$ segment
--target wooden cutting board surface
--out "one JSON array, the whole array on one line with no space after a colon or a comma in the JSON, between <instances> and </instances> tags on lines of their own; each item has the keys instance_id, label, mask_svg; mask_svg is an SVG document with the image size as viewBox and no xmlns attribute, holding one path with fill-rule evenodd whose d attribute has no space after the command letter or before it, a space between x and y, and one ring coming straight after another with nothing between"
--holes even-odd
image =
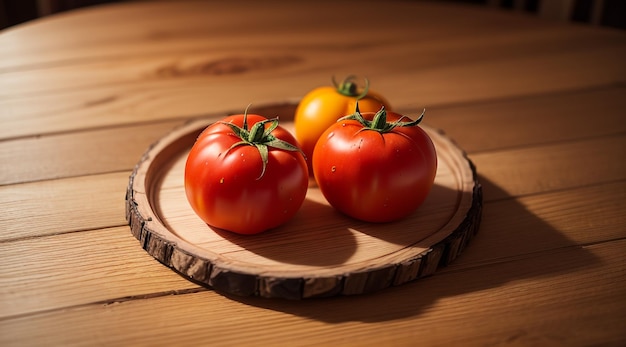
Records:
<instances>
[{"instance_id":1,"label":"wooden cutting board surface","mask_svg":"<svg viewBox=\"0 0 626 347\"><path fill-rule=\"evenodd\" d=\"M357 221L341 214L332 208L314 185L310 187L302 207L293 219L279 228L255 235L240 235L211 228L196 216L186 199L183 180L184 166L189 151L199 133L219 118L207 118L192 121L168 134L148 149L131 175L126 198L126 216L133 234L148 253L182 275L227 294L295 299L340 295L362 294L409 282L431 274L454 259L478 230L482 208L482 192L474 167L459 147L441 131L423 126L435 144L438 158L438 169L434 186L425 203L408 218L392 223L374 224ZM281 115L281 126L292 129L293 104L270 106Z\"/></svg>"}]
</instances>

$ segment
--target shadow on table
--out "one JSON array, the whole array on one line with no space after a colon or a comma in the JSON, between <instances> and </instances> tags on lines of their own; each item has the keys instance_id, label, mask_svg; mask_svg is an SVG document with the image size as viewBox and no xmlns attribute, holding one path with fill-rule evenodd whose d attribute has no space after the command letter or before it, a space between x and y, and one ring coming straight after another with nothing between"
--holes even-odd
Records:
<instances>
[{"instance_id":1,"label":"shadow on table","mask_svg":"<svg viewBox=\"0 0 626 347\"><path fill-rule=\"evenodd\" d=\"M422 278L412 282L367 294L295 301L290 300L227 296L242 303L331 323L351 321L372 322L384 321L419 315L441 299L499 287L513 281L530 278L555 276L579 270L592 265L598 261L595 256L569 239L550 225L536 216L515 199L510 199L504 191L484 178L480 178L484 191L485 200L480 230L463 253L448 267L439 269L433 276ZM568 253L568 261L560 263L558 255Z\"/></svg>"}]
</instances>

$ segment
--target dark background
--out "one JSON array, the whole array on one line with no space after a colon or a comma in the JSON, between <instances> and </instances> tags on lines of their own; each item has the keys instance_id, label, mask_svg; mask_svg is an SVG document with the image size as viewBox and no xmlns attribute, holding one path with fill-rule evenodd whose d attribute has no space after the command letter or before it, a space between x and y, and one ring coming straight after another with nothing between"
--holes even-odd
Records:
<instances>
[{"instance_id":1,"label":"dark background","mask_svg":"<svg viewBox=\"0 0 626 347\"><path fill-rule=\"evenodd\" d=\"M2 29L34 19L56 13L82 7L115 2L132 1L134 0L0 0L0 29ZM626 29L626 0L604 0L597 25ZM541 1L554 1L552 0L526 0L522 1L508 0L412 0L420 1L459 2L478 5L488 5L497 6L503 9L523 11L530 13L537 13L540 7ZM599 0L574 0L569 20L577 22L590 23L594 2Z\"/></svg>"}]
</instances>

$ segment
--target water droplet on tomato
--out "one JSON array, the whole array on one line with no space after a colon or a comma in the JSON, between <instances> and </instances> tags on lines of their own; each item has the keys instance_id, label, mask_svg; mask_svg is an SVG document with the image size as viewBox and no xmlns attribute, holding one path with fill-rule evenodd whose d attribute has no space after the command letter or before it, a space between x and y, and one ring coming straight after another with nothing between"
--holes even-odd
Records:
<instances>
[{"instance_id":1,"label":"water droplet on tomato","mask_svg":"<svg viewBox=\"0 0 626 347\"><path fill-rule=\"evenodd\" d=\"M220 184L223 184L224 182L224 178L223 176L220 180Z\"/></svg>"},{"instance_id":2,"label":"water droplet on tomato","mask_svg":"<svg viewBox=\"0 0 626 347\"><path fill-rule=\"evenodd\" d=\"M336 170L336 166L332 166L331 168L331 172L333 172L333 174Z\"/></svg>"}]
</instances>

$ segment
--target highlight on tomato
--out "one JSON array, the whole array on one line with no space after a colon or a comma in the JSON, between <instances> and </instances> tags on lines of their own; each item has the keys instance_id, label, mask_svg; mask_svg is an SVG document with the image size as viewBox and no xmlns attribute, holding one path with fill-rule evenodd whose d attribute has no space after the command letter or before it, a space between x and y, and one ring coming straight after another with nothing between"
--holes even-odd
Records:
<instances>
[{"instance_id":1,"label":"highlight on tomato","mask_svg":"<svg viewBox=\"0 0 626 347\"><path fill-rule=\"evenodd\" d=\"M256 234L282 225L294 216L304 201L308 187L308 169L302 152L293 136L285 129L280 126L277 118L271 119L255 114L248 114L247 109L244 114L229 116L209 126L201 133L192 147L186 162L184 177L186 195L191 206L197 215L208 225L240 234Z\"/></svg>"},{"instance_id":2,"label":"highlight on tomato","mask_svg":"<svg viewBox=\"0 0 626 347\"><path fill-rule=\"evenodd\" d=\"M365 86L361 89L355 81L356 77L351 75L338 84L333 77L332 81L334 86L324 86L313 89L302 98L296 109L294 119L294 126L295 136L305 154L311 174L311 159L316 142L325 130L340 118L354 112L358 100L361 111L366 112L377 112L383 105L386 109L390 109L389 103L383 96L369 89L369 81L365 78Z\"/></svg>"},{"instance_id":3,"label":"highlight on tomato","mask_svg":"<svg viewBox=\"0 0 626 347\"><path fill-rule=\"evenodd\" d=\"M389 112L383 107L376 113L359 111L360 102L354 114L342 118L323 133L314 150L312 161L315 178L320 189L326 199L334 208L347 215L366 222L389 222L399 220L413 213L425 200L434 184L437 168L437 158L435 148L428 134L418 126L424 117L424 112L414 121L407 117L397 113Z\"/></svg>"}]
</instances>

